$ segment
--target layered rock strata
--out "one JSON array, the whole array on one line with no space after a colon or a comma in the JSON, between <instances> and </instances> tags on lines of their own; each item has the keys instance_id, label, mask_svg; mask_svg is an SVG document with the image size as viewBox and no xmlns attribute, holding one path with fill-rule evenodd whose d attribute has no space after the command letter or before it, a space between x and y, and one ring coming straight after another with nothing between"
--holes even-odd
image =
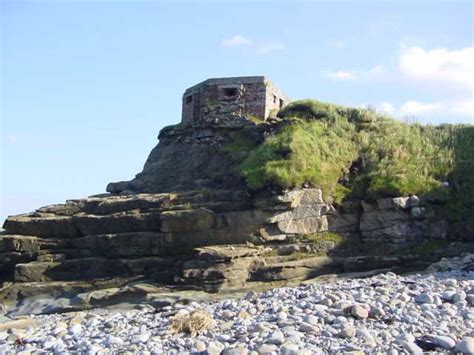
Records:
<instances>
[{"instance_id":1,"label":"layered rock strata","mask_svg":"<svg viewBox=\"0 0 474 355\"><path fill-rule=\"evenodd\" d=\"M280 194L262 194L250 197L244 190L200 190L181 193L110 195L68 201L64 204L43 207L32 213L9 217L4 224L5 232L0 237L0 260L3 280L25 285L50 284L57 289L57 281L71 282L88 281L91 289L100 287L98 281L115 279L146 278L158 284L201 289L212 291L243 288L249 282L302 280L326 273L413 265L414 258L407 256L384 256L385 250L420 243L430 238L446 238L446 223L434 218L434 212L429 205L415 197L378 200L372 203L353 201L337 208L325 202L320 189L299 189ZM374 255L367 255L366 245L379 246Z\"/></svg>"}]
</instances>

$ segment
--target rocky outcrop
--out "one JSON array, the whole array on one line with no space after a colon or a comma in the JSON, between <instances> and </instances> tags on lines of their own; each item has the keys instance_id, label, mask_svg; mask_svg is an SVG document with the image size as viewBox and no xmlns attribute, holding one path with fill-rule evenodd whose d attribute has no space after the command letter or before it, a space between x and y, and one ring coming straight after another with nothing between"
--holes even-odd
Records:
<instances>
[{"instance_id":1,"label":"rocky outcrop","mask_svg":"<svg viewBox=\"0 0 474 355\"><path fill-rule=\"evenodd\" d=\"M436 213L436 205L415 196L369 201L351 200L336 206L324 199L319 188L304 188L287 191L271 189L249 193L235 167L248 155L251 147L260 143L268 132L277 126L267 123L258 126L246 119L246 124L238 127L172 126L161 130L159 144L151 153L142 172L131 181L108 184L108 193L40 208L32 213L9 217L4 224L5 231L0 236L0 281L11 282L0 296L11 301L35 293L57 294L92 291L117 285L124 287L132 280L143 279L162 287L215 291L244 289L263 282L296 282L323 274L344 271L364 271L376 268L405 267L416 263L406 249L431 240L447 239L448 224ZM394 256L393 251L406 251Z\"/></svg>"},{"instance_id":2,"label":"rocky outcrop","mask_svg":"<svg viewBox=\"0 0 474 355\"><path fill-rule=\"evenodd\" d=\"M214 127L198 126L200 127L178 125L165 127L159 134L159 143L151 152L141 173L137 174L134 180L111 183L106 188L109 193L152 193L201 189L244 188L244 183L235 168L236 160L244 159L251 147L263 141L264 129L248 120L243 120L247 123L236 128ZM236 152L225 148L236 142L249 144L247 149L242 149Z\"/></svg>"},{"instance_id":3,"label":"rocky outcrop","mask_svg":"<svg viewBox=\"0 0 474 355\"><path fill-rule=\"evenodd\" d=\"M385 198L372 201L346 201L329 217L329 230L338 233L359 236L361 244L366 250L370 247L378 247L378 253L389 253L399 249L422 244L431 240L449 240L449 223L437 211L441 210L439 203L433 203L428 200L414 196L407 197Z\"/></svg>"},{"instance_id":4,"label":"rocky outcrop","mask_svg":"<svg viewBox=\"0 0 474 355\"><path fill-rule=\"evenodd\" d=\"M416 197L377 200L373 202L349 201L337 208L325 202L320 189L307 188L280 193L261 193L253 197L241 190L201 190L176 193L122 195L108 195L68 201L64 204L43 207L32 213L9 217L4 224L5 232L0 238L2 278L19 283L94 280L122 277L144 277L164 285L176 285L203 289L211 291L244 287L247 282L277 281L306 279L330 271L362 271L378 266L382 268L407 264L410 259L383 255L384 251L421 243L430 238L446 238L446 223L435 218L433 207ZM379 258L365 259L359 255L370 251L364 245L383 245L377 252Z\"/></svg>"},{"instance_id":5,"label":"rocky outcrop","mask_svg":"<svg viewBox=\"0 0 474 355\"><path fill-rule=\"evenodd\" d=\"M9 217L4 224L5 234L0 237L0 249L3 255L2 262L4 274L10 274L14 281L27 282L95 278L144 272L152 266L161 270L170 266L167 257L177 262L184 257L200 253L198 247L220 245L239 245L250 241L261 244L273 242L274 230L284 242L289 237L327 230L326 214L332 209L323 202L320 189L307 189L276 196L260 197L255 200L242 191L195 191L178 194L158 194L112 195L68 201L64 204L43 207L32 213Z\"/></svg>"}]
</instances>

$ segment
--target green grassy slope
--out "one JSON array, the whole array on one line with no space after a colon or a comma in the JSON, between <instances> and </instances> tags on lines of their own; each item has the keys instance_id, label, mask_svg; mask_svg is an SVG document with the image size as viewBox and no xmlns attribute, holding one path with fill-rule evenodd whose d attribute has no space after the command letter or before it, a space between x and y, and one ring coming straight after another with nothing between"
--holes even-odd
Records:
<instances>
[{"instance_id":1,"label":"green grassy slope","mask_svg":"<svg viewBox=\"0 0 474 355\"><path fill-rule=\"evenodd\" d=\"M414 194L426 195L447 200L452 218L457 218L474 205L474 125L444 125L436 126L406 123L366 110L342 107L311 100L295 101L277 114L288 123L277 133L266 139L264 143L253 149L240 166L240 170L250 189L260 189L270 185L285 188L296 187L306 183L323 189L325 196L334 198L337 202L345 198L353 197L376 198Z\"/></svg>"}]
</instances>

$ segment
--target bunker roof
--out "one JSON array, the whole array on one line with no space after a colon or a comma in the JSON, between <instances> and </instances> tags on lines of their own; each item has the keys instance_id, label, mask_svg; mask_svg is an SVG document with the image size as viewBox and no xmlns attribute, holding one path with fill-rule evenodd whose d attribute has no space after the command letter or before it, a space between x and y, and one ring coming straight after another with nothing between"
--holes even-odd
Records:
<instances>
[{"instance_id":1,"label":"bunker roof","mask_svg":"<svg viewBox=\"0 0 474 355\"><path fill-rule=\"evenodd\" d=\"M191 92L193 92L201 88L206 86L217 85L222 85L245 84L251 84L258 83L271 82L264 76L243 76L239 77L235 77L215 78L211 78L203 81L193 86L186 89L185 94L186 95Z\"/></svg>"}]
</instances>

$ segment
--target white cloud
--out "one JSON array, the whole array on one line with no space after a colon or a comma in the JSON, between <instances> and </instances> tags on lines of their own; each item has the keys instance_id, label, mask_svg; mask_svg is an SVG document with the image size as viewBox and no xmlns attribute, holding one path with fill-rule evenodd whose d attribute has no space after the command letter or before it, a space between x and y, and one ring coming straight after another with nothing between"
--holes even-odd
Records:
<instances>
[{"instance_id":1,"label":"white cloud","mask_svg":"<svg viewBox=\"0 0 474 355\"><path fill-rule=\"evenodd\" d=\"M466 115L470 115L472 119L472 123L474 124L474 99L470 99L472 100L459 101L454 105L452 106L452 110L453 114Z\"/></svg>"},{"instance_id":2,"label":"white cloud","mask_svg":"<svg viewBox=\"0 0 474 355\"><path fill-rule=\"evenodd\" d=\"M248 46L252 44L254 42L249 39L243 36L239 35L234 35L221 41L221 46L226 47L233 47Z\"/></svg>"},{"instance_id":3,"label":"white cloud","mask_svg":"<svg viewBox=\"0 0 474 355\"><path fill-rule=\"evenodd\" d=\"M427 113L432 113L437 111L440 112L443 105L440 102L424 103L417 101L407 101L402 104L398 110L400 116L404 116L411 115L415 115Z\"/></svg>"},{"instance_id":4,"label":"white cloud","mask_svg":"<svg viewBox=\"0 0 474 355\"><path fill-rule=\"evenodd\" d=\"M342 70L338 70L336 71L329 71L325 73L328 78L335 80L340 80L345 81L358 79L355 73L348 71Z\"/></svg>"},{"instance_id":5,"label":"white cloud","mask_svg":"<svg viewBox=\"0 0 474 355\"><path fill-rule=\"evenodd\" d=\"M417 116L429 115L434 116L463 116L468 119L472 123L474 123L474 100L456 100L444 101L424 102L413 100L406 101L397 107L389 102L381 102L375 106L377 111L383 113L393 115L398 117Z\"/></svg>"},{"instance_id":6,"label":"white cloud","mask_svg":"<svg viewBox=\"0 0 474 355\"><path fill-rule=\"evenodd\" d=\"M383 77L385 73L384 67L380 65L377 65L373 67L366 70L343 70L329 71L323 72L324 75L333 80L346 81L353 81L357 80L362 81L379 79Z\"/></svg>"},{"instance_id":7,"label":"white cloud","mask_svg":"<svg viewBox=\"0 0 474 355\"><path fill-rule=\"evenodd\" d=\"M376 106L377 111L378 111L385 114L394 114L396 110L395 106L389 102L382 102Z\"/></svg>"},{"instance_id":8,"label":"white cloud","mask_svg":"<svg viewBox=\"0 0 474 355\"><path fill-rule=\"evenodd\" d=\"M411 46L403 48L398 60L398 67L401 73L412 79L430 84L433 83L452 85L472 90L474 83L474 47L468 47L458 50L451 51L445 48L428 50L418 46Z\"/></svg>"},{"instance_id":9,"label":"white cloud","mask_svg":"<svg viewBox=\"0 0 474 355\"><path fill-rule=\"evenodd\" d=\"M252 49L256 53L260 55L264 55L272 52L286 49L285 44L275 41L256 41L247 37L240 35L236 35L226 38L221 41L221 46L227 48L233 48L242 47L240 48L246 47Z\"/></svg>"}]
</instances>

